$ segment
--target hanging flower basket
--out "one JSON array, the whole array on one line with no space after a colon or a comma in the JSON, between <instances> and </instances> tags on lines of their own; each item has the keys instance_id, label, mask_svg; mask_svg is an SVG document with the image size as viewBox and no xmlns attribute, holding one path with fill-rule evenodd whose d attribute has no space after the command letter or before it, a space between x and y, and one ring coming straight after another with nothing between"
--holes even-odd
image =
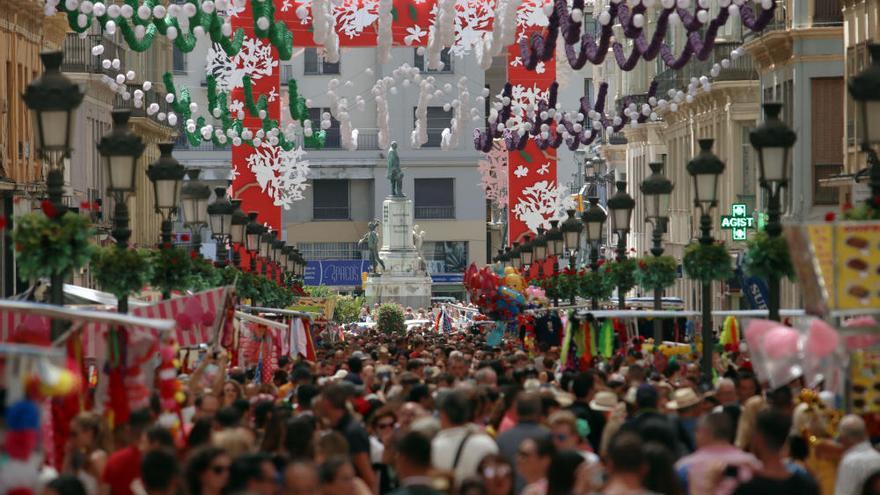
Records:
<instances>
[{"instance_id":1,"label":"hanging flower basket","mask_svg":"<svg viewBox=\"0 0 880 495\"><path fill-rule=\"evenodd\" d=\"M604 271L611 279L612 285L622 292L627 292L636 286L636 278L635 274L638 267L635 259L629 258L619 261L612 261L604 264L600 271Z\"/></svg>"},{"instance_id":2,"label":"hanging flower basket","mask_svg":"<svg viewBox=\"0 0 880 495\"><path fill-rule=\"evenodd\" d=\"M757 277L768 278L772 275L789 278L791 280L795 280L795 273L786 239L782 236L776 237L770 237L766 232L761 231L748 241L743 266L746 273Z\"/></svg>"},{"instance_id":3,"label":"hanging flower basket","mask_svg":"<svg viewBox=\"0 0 880 495\"><path fill-rule=\"evenodd\" d=\"M108 246L98 250L92 258L91 269L100 287L105 291L113 294L118 298L128 296L138 291L148 284L152 275L153 267L150 261L150 254L141 250L131 249L121 249L116 246Z\"/></svg>"},{"instance_id":4,"label":"hanging flower basket","mask_svg":"<svg viewBox=\"0 0 880 495\"><path fill-rule=\"evenodd\" d=\"M82 267L90 260L96 248L92 241L95 231L87 218L69 211L59 218L50 218L42 213L34 212L17 217L17 225L12 236L15 245L17 265L22 278L30 280L68 272Z\"/></svg>"},{"instance_id":5,"label":"hanging flower basket","mask_svg":"<svg viewBox=\"0 0 880 495\"><path fill-rule=\"evenodd\" d=\"M612 278L608 275L602 267L596 271L587 271L582 273L579 278L579 292L581 296L586 299L594 299L601 300L609 298L613 292L614 286Z\"/></svg>"},{"instance_id":6,"label":"hanging flower basket","mask_svg":"<svg viewBox=\"0 0 880 495\"><path fill-rule=\"evenodd\" d=\"M191 273L191 258L187 250L182 248L166 246L160 249L153 250L151 254L151 259L154 269L150 282L152 286L161 290L164 292L181 291L189 288L188 284Z\"/></svg>"},{"instance_id":7,"label":"hanging flower basket","mask_svg":"<svg viewBox=\"0 0 880 495\"><path fill-rule=\"evenodd\" d=\"M711 281L724 281L733 276L732 261L724 243L718 243L705 245L697 242L692 242L686 247L683 262L684 270L690 278L706 282Z\"/></svg>"},{"instance_id":8,"label":"hanging flower basket","mask_svg":"<svg viewBox=\"0 0 880 495\"><path fill-rule=\"evenodd\" d=\"M678 264L675 258L671 256L646 256L638 260L638 268L635 274L638 285L647 290L661 290L673 285L677 277L677 268Z\"/></svg>"}]
</instances>

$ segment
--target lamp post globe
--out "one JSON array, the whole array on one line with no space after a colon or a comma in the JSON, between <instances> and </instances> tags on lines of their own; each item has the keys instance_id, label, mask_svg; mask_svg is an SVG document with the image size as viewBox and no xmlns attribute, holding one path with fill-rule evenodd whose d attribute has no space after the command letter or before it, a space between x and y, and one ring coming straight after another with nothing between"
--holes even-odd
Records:
<instances>
[{"instance_id":1,"label":"lamp post globe","mask_svg":"<svg viewBox=\"0 0 880 495\"><path fill-rule=\"evenodd\" d=\"M686 169L693 179L695 195L694 204L704 212L708 212L708 209L717 205L718 179L725 169L725 165L711 150L714 139L700 139L698 142L700 149L697 156L688 163Z\"/></svg>"},{"instance_id":2,"label":"lamp post globe","mask_svg":"<svg viewBox=\"0 0 880 495\"><path fill-rule=\"evenodd\" d=\"M233 200L234 210L231 218L230 231L230 242L234 251L233 256L233 260L234 266L239 267L241 262L239 249L245 249L246 237L246 231L249 221L249 217L240 209L241 200Z\"/></svg>"},{"instance_id":3,"label":"lamp post globe","mask_svg":"<svg viewBox=\"0 0 880 495\"><path fill-rule=\"evenodd\" d=\"M235 207L226 195L226 188L220 187L215 189L215 201L207 206L207 212L212 235L217 244L217 263L224 266L228 260L228 254L226 250L225 244L232 234L232 218Z\"/></svg>"},{"instance_id":4,"label":"lamp post globe","mask_svg":"<svg viewBox=\"0 0 880 495\"><path fill-rule=\"evenodd\" d=\"M107 191L112 194L133 193L135 189L137 164L146 146L140 136L130 130L128 123L131 113L128 109L117 109L112 111L113 125L110 132L102 137L98 143L97 148L102 158L108 179Z\"/></svg>"},{"instance_id":5,"label":"lamp post globe","mask_svg":"<svg viewBox=\"0 0 880 495\"><path fill-rule=\"evenodd\" d=\"M529 235L525 235L522 242L519 247L519 252L521 264L523 268L528 267L532 264L533 260L533 255L534 253L532 243L532 237Z\"/></svg>"},{"instance_id":6,"label":"lamp post globe","mask_svg":"<svg viewBox=\"0 0 880 495\"><path fill-rule=\"evenodd\" d=\"M200 251L201 241L201 230L206 225L208 220L207 213L207 208L212 189L206 184L199 180L200 170L194 168L186 170L186 175L187 179L181 187L181 206L185 225L189 227L192 233L193 239L192 243L193 249L197 254Z\"/></svg>"},{"instance_id":7,"label":"lamp post globe","mask_svg":"<svg viewBox=\"0 0 880 495\"><path fill-rule=\"evenodd\" d=\"M570 267L573 268L575 261L575 254L579 248L583 226L576 216L575 210L570 209L566 211L567 217L560 228L563 237L564 247L568 252L570 257Z\"/></svg>"},{"instance_id":8,"label":"lamp post globe","mask_svg":"<svg viewBox=\"0 0 880 495\"><path fill-rule=\"evenodd\" d=\"M162 216L161 240L163 247L171 244L171 231L172 227L171 216L176 212L179 202L181 183L186 172L185 167L178 162L172 155L174 146L173 142L158 143L160 151L160 158L147 168L147 175L153 185L155 206L155 210Z\"/></svg>"},{"instance_id":9,"label":"lamp post globe","mask_svg":"<svg viewBox=\"0 0 880 495\"><path fill-rule=\"evenodd\" d=\"M672 182L663 174L664 163L660 162L651 162L649 166L652 172L640 185L640 190L644 196L646 216L651 221L656 222L662 225L668 218L671 196L674 187Z\"/></svg>"}]
</instances>

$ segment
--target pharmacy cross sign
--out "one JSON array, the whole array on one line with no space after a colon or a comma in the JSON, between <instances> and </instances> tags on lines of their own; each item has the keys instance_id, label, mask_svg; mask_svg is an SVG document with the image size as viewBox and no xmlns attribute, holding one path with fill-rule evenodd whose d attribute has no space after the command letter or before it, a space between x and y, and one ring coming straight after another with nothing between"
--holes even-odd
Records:
<instances>
[{"instance_id":1,"label":"pharmacy cross sign","mask_svg":"<svg viewBox=\"0 0 880 495\"><path fill-rule=\"evenodd\" d=\"M747 214L747 204L735 203L731 205L731 215L722 215L721 220L721 229L732 230L732 236L734 241L744 241L747 237L747 230L755 228L755 218Z\"/></svg>"}]
</instances>

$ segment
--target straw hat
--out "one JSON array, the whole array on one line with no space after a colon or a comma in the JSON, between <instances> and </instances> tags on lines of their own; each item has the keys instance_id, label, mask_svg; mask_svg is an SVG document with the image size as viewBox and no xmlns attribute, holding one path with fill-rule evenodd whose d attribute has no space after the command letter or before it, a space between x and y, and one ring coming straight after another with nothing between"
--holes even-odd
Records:
<instances>
[{"instance_id":1,"label":"straw hat","mask_svg":"<svg viewBox=\"0 0 880 495\"><path fill-rule=\"evenodd\" d=\"M672 399L666 403L667 408L675 410L688 408L696 405L700 403L701 399L691 387L676 389L672 395Z\"/></svg>"},{"instance_id":2,"label":"straw hat","mask_svg":"<svg viewBox=\"0 0 880 495\"><path fill-rule=\"evenodd\" d=\"M615 409L618 403L617 395L613 392L603 390L596 393L593 399L589 402L589 406L594 410L601 411L611 411Z\"/></svg>"}]
</instances>

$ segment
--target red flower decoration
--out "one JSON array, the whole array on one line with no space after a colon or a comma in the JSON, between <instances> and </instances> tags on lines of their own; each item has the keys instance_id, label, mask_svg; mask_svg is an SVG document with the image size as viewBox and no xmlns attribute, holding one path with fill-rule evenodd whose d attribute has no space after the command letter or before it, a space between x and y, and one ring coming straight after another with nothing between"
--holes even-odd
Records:
<instances>
[{"instance_id":1,"label":"red flower decoration","mask_svg":"<svg viewBox=\"0 0 880 495\"><path fill-rule=\"evenodd\" d=\"M7 218L4 216L0 216L0 230L5 230L8 224Z\"/></svg>"},{"instance_id":2,"label":"red flower decoration","mask_svg":"<svg viewBox=\"0 0 880 495\"><path fill-rule=\"evenodd\" d=\"M842 207L842 211L846 212L847 211L853 208L853 207L852 203L848 202L846 202Z\"/></svg>"},{"instance_id":3,"label":"red flower decoration","mask_svg":"<svg viewBox=\"0 0 880 495\"><path fill-rule=\"evenodd\" d=\"M58 216L58 211L52 203L48 200L43 200L41 203L41 208L45 215L50 218L54 218Z\"/></svg>"},{"instance_id":4,"label":"red flower decoration","mask_svg":"<svg viewBox=\"0 0 880 495\"><path fill-rule=\"evenodd\" d=\"M87 201L82 201L80 204L80 209L84 211L88 211L91 207L91 203Z\"/></svg>"},{"instance_id":5,"label":"red flower decoration","mask_svg":"<svg viewBox=\"0 0 880 495\"><path fill-rule=\"evenodd\" d=\"M195 250L191 250L190 253L190 258L192 259L196 259L199 257L199 253Z\"/></svg>"},{"instance_id":6,"label":"red flower decoration","mask_svg":"<svg viewBox=\"0 0 880 495\"><path fill-rule=\"evenodd\" d=\"M836 216L834 212L827 212L825 215L825 221L829 222L833 222L835 220Z\"/></svg>"},{"instance_id":7,"label":"red flower decoration","mask_svg":"<svg viewBox=\"0 0 880 495\"><path fill-rule=\"evenodd\" d=\"M165 243L164 243L160 246L164 249L170 249L172 246L172 244L167 242Z\"/></svg>"},{"instance_id":8,"label":"red flower decoration","mask_svg":"<svg viewBox=\"0 0 880 495\"><path fill-rule=\"evenodd\" d=\"M186 233L182 233L184 234L181 234L180 238L182 242L189 242L190 240L190 234Z\"/></svg>"}]
</instances>

